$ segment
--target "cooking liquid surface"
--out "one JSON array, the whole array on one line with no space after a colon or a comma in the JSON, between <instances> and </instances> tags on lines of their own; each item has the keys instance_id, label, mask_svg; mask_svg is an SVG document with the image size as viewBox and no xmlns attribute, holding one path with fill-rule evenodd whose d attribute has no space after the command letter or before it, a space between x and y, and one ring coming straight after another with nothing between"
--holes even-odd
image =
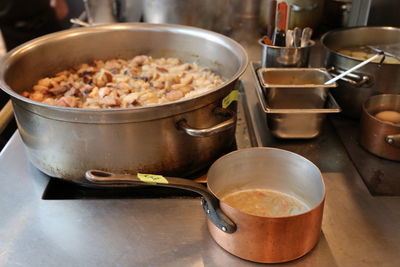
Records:
<instances>
[{"instance_id":1,"label":"cooking liquid surface","mask_svg":"<svg viewBox=\"0 0 400 267\"><path fill-rule=\"evenodd\" d=\"M374 51L366 46L355 46L357 47L352 47L344 48L337 51L340 53L361 60L365 60L377 54L378 53ZM400 61L397 59L388 55L386 55L384 63L396 64L400 64ZM378 63L381 61L381 57L379 57L375 59L371 62Z\"/></svg>"},{"instance_id":2,"label":"cooking liquid surface","mask_svg":"<svg viewBox=\"0 0 400 267\"><path fill-rule=\"evenodd\" d=\"M277 191L262 189L252 189L235 192L225 196L220 200L232 207L246 213L258 216L278 217L291 216L309 211L310 209L302 202L289 195Z\"/></svg>"}]
</instances>

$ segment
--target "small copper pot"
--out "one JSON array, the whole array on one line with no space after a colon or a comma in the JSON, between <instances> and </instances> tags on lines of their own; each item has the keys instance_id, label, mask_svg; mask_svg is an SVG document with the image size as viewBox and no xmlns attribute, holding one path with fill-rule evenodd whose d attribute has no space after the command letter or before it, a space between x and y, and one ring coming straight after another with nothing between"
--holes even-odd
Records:
<instances>
[{"instance_id":1,"label":"small copper pot","mask_svg":"<svg viewBox=\"0 0 400 267\"><path fill-rule=\"evenodd\" d=\"M381 95L376 95L371 97L364 103L361 118L359 139L361 146L370 152L385 159L400 161L400 124L396 124L385 122L376 118L374 115L380 111L391 110L395 110L400 111L400 94L383 94Z\"/></svg>"},{"instance_id":2,"label":"small copper pot","mask_svg":"<svg viewBox=\"0 0 400 267\"><path fill-rule=\"evenodd\" d=\"M213 163L208 173L208 190L203 186L187 179L157 176L141 177L142 175L134 175L114 174L102 171L94 170L86 172L86 179L98 186L122 186L143 184L184 189L196 192L203 196L202 204L208 219L208 228L214 240L223 248L234 255L247 260L263 263L274 263L290 261L305 255L316 245L320 236L325 194L325 188L321 173L315 165L306 159L294 153L279 149L265 148L257 148L243 149L229 153ZM252 215L241 211L228 205L220 200L227 194L248 189L269 189L284 193L296 198L308 206L309 210L297 215L282 217L269 217Z\"/></svg>"},{"instance_id":3,"label":"small copper pot","mask_svg":"<svg viewBox=\"0 0 400 267\"><path fill-rule=\"evenodd\" d=\"M213 164L208 173L208 188L218 199L222 199L226 194L247 189L270 189L285 193L296 198L306 204L310 209L306 212L298 215L283 217L265 217L248 214L234 208L221 201L220 206L225 215L236 223L237 229L232 235L219 230L209 219L208 225L211 235L218 244L232 254L247 260L263 263L273 263L284 262L296 259L306 254L316 245L320 236L325 194L325 188L321 172L312 162L294 153L280 149L268 148L251 148L233 152L222 157Z\"/></svg>"}]
</instances>

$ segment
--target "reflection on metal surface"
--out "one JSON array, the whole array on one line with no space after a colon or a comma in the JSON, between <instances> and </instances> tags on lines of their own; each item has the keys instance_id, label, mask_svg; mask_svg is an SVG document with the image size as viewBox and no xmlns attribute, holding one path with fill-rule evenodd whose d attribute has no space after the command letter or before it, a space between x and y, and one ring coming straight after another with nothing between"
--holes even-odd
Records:
<instances>
[{"instance_id":1,"label":"reflection on metal surface","mask_svg":"<svg viewBox=\"0 0 400 267\"><path fill-rule=\"evenodd\" d=\"M354 26L363 26L367 25L372 0L353 0L352 2L352 6L350 12L348 24L347 26L349 27Z\"/></svg>"}]
</instances>

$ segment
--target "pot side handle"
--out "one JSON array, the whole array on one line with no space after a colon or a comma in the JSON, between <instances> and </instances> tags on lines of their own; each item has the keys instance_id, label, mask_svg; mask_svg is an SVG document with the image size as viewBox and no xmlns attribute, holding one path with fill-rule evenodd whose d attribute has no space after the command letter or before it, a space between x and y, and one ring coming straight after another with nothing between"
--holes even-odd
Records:
<instances>
[{"instance_id":1,"label":"pot side handle","mask_svg":"<svg viewBox=\"0 0 400 267\"><path fill-rule=\"evenodd\" d=\"M191 180L180 178L165 177L160 175L144 174L139 174L135 175L129 174L116 174L100 170L90 170L85 173L85 179L97 186L109 187L115 185L135 186L140 185L176 188L191 191L200 194L203 198L201 202L203 208L207 216L212 223L221 230L226 233L234 233L237 228L236 224L221 211L219 204L219 200L203 186Z\"/></svg>"},{"instance_id":2,"label":"pot side handle","mask_svg":"<svg viewBox=\"0 0 400 267\"><path fill-rule=\"evenodd\" d=\"M372 81L371 77L365 74L361 76L354 73L351 73L339 79L350 84L355 87L360 87ZM343 73L344 71L345 70L341 70L333 66L330 67L326 70L334 77L335 77Z\"/></svg>"},{"instance_id":3,"label":"pot side handle","mask_svg":"<svg viewBox=\"0 0 400 267\"><path fill-rule=\"evenodd\" d=\"M398 135L389 135L385 137L386 144L387 143L395 147L400 148L400 134L396 134Z\"/></svg>"},{"instance_id":4,"label":"pot side handle","mask_svg":"<svg viewBox=\"0 0 400 267\"><path fill-rule=\"evenodd\" d=\"M231 110L219 107L213 108L213 114L227 118L228 119L216 125L206 128L201 129L192 127L187 123L186 119L182 119L177 122L177 128L183 131L187 134L191 136L200 137L205 137L213 135L230 129L234 127L236 123L236 116L235 112L231 111Z\"/></svg>"}]
</instances>

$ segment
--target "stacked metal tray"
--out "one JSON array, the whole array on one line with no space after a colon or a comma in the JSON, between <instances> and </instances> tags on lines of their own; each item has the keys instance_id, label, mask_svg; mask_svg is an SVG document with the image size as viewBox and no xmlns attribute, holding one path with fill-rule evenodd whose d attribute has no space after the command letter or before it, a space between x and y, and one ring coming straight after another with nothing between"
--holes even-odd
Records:
<instances>
[{"instance_id":1,"label":"stacked metal tray","mask_svg":"<svg viewBox=\"0 0 400 267\"><path fill-rule=\"evenodd\" d=\"M325 119L327 114L340 112L341 110L338 104L329 92L329 88L335 87L335 84L329 85L323 84L331 78L326 69L316 68L262 68L259 63L251 62L251 70L255 85L257 96L262 110L265 114L268 127L271 132L274 136L279 138L302 139L314 138L320 134L322 124Z\"/></svg>"}]
</instances>

